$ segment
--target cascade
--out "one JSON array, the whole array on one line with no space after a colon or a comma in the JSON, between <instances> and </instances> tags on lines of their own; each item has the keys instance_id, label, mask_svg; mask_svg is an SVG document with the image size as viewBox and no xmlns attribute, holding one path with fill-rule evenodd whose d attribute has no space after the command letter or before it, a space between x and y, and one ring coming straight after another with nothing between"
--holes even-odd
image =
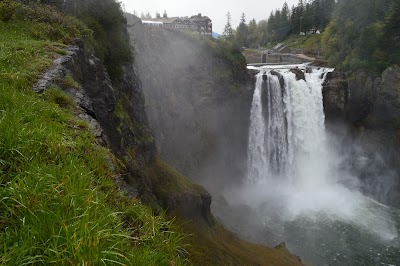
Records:
<instances>
[{"instance_id":1,"label":"cascade","mask_svg":"<svg viewBox=\"0 0 400 266\"><path fill-rule=\"evenodd\" d=\"M292 178L298 174L301 161L300 157L315 157L322 156L325 137L324 118L322 98L322 85L327 74L331 69L322 68L305 73L305 80L301 79L297 80L296 75L289 69L279 69L275 70L267 69L262 70L258 73L251 111L248 152L248 182L253 183L264 183L269 175L280 176Z\"/></svg>"},{"instance_id":2,"label":"cascade","mask_svg":"<svg viewBox=\"0 0 400 266\"><path fill-rule=\"evenodd\" d=\"M359 188L360 179L345 170L334 136L325 130L325 117L323 107L323 84L327 74L334 69L320 68L310 68L305 65L295 66L275 66L252 68L260 71L257 75L250 117L246 182L237 188L230 189L224 194L228 201L239 206L246 206L253 211L250 216L253 222L250 227L254 230L257 241L272 244L285 242L289 250L315 265L400 265L400 241L398 232L400 227L400 211L384 205L364 195Z\"/></svg>"}]
</instances>

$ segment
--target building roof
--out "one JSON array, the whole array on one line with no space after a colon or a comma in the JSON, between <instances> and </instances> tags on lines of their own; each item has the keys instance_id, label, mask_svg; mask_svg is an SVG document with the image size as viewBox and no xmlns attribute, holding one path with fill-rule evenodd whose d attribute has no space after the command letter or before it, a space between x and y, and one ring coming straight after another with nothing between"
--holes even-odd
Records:
<instances>
[{"instance_id":1,"label":"building roof","mask_svg":"<svg viewBox=\"0 0 400 266\"><path fill-rule=\"evenodd\" d=\"M273 47L274 50L279 50L285 46L284 44L280 43Z\"/></svg>"},{"instance_id":2,"label":"building roof","mask_svg":"<svg viewBox=\"0 0 400 266\"><path fill-rule=\"evenodd\" d=\"M166 18L162 17L161 18L157 18L151 19L146 20L146 21L150 22L154 22L169 23L173 23L176 19L177 21L178 17L170 17Z\"/></svg>"},{"instance_id":3,"label":"building roof","mask_svg":"<svg viewBox=\"0 0 400 266\"><path fill-rule=\"evenodd\" d=\"M151 24L149 23L156 24L163 24L163 22L157 21L143 20L142 23L147 24Z\"/></svg>"},{"instance_id":4,"label":"building roof","mask_svg":"<svg viewBox=\"0 0 400 266\"><path fill-rule=\"evenodd\" d=\"M186 20L190 22L204 21L207 20L211 21L211 19L207 16L201 16L201 14L198 15L195 15L190 17L190 18L186 16L187 17L173 17L163 18L165 17L158 18L148 19L145 21L149 23L151 22L155 22L170 23L174 23L177 19L185 21Z\"/></svg>"}]
</instances>

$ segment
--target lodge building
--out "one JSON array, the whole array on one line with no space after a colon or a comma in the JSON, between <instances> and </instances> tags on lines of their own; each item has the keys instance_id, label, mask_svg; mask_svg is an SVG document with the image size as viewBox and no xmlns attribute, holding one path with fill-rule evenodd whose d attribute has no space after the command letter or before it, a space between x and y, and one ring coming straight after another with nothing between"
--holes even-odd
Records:
<instances>
[{"instance_id":1,"label":"lodge building","mask_svg":"<svg viewBox=\"0 0 400 266\"><path fill-rule=\"evenodd\" d=\"M188 30L199 33L203 35L207 35L212 36L212 22L210 18L199 13L199 14L194 16L188 17L163 17L152 19L142 20L142 24L145 26L154 27L160 27L176 29L183 30Z\"/></svg>"}]
</instances>

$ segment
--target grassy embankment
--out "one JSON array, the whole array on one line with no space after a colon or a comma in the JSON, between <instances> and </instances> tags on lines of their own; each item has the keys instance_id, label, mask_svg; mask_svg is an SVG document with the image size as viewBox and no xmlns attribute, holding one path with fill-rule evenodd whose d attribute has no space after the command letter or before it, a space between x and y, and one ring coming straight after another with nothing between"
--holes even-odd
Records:
<instances>
[{"instance_id":1,"label":"grassy embankment","mask_svg":"<svg viewBox=\"0 0 400 266\"><path fill-rule=\"evenodd\" d=\"M321 46L321 41L323 34L316 34L312 35L308 35L302 36L295 35L289 36L285 41L281 42L291 48L303 49L303 53L311 57L317 58L319 63L324 63L324 59ZM260 63L262 53L263 49L247 49L242 52L246 59L248 63ZM272 49L273 45L269 47L265 47L265 49Z\"/></svg>"},{"instance_id":2,"label":"grassy embankment","mask_svg":"<svg viewBox=\"0 0 400 266\"><path fill-rule=\"evenodd\" d=\"M112 181L116 174L110 165L110 160L117 161L109 151L96 145L93 137L86 124L74 116L74 101L66 94L56 87L48 89L44 94L38 95L30 89L42 71L49 67L56 56L65 54L64 47L71 39L90 33L87 29L75 19L64 16L44 7L27 8L4 0L0 5L0 206L0 265L29 265L33 264L56 265L176 265L185 264L186 260L180 256L184 253L182 235L175 231L174 223L162 216L155 216L150 209L134 199L130 200L124 197L115 187Z\"/></svg>"}]
</instances>

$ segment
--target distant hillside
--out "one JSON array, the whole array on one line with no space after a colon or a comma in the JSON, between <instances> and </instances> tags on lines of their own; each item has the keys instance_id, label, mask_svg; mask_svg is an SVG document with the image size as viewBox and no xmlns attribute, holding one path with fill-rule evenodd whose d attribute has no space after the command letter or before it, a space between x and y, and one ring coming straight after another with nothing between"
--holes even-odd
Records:
<instances>
[{"instance_id":1,"label":"distant hillside","mask_svg":"<svg viewBox=\"0 0 400 266\"><path fill-rule=\"evenodd\" d=\"M215 32L213 32L212 35L213 38L218 39L221 35Z\"/></svg>"}]
</instances>

